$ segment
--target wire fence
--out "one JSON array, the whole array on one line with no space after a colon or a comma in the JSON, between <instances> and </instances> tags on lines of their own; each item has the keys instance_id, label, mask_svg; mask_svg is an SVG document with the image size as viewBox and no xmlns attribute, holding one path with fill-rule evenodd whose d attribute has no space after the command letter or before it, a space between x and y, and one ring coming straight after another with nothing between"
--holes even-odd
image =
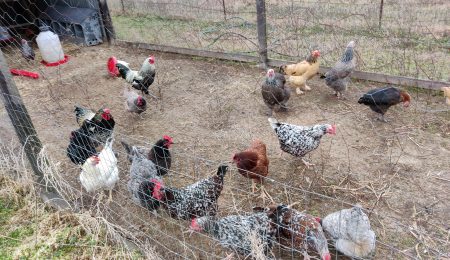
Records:
<instances>
[{"instance_id":1,"label":"wire fence","mask_svg":"<svg viewBox=\"0 0 450 260\"><path fill-rule=\"evenodd\" d=\"M10 67L37 72L41 75L38 80L20 77L13 78L21 97L2 92L2 100L8 105L13 99L25 104L30 117L21 109L10 109L10 116L27 120L16 127L36 131L44 147L37 161L45 183L50 184L67 201L73 210L104 219L117 234L118 241L132 241L146 258L156 250L161 259L223 259L231 251L217 245L219 239L201 232L188 235L190 221L173 219L162 207L154 213L134 202L128 187L131 165L119 141L150 148L164 135L170 135L175 142L170 149L173 161L168 174L162 178L166 187L183 187L214 175L221 164L230 164L218 202L218 217L250 214L254 206L266 206L273 203L269 198L262 199L251 191L251 181L241 176L230 162L232 153L245 150L254 138L262 139L267 146L270 163L264 186L275 203L282 203L318 217L358 204L362 205L377 236L375 258L448 258L448 179L448 138L450 134L449 115L441 96L418 89L410 89L414 101L411 110L391 109L392 122L386 125L375 123L369 111L360 109L353 101L371 87L354 82L347 101L322 100L324 91L318 83L318 92L307 98L296 97L291 100L290 113L279 116L286 122L302 125L322 123L338 123L338 134L334 137L325 136L319 148L309 156L316 166L308 170L287 154L280 159L278 142L262 111L258 70L243 63L226 64L222 62L193 59L162 53L151 53L156 56L157 77L151 89L158 99L147 98L148 110L138 117L125 109L123 91L128 84L121 79L108 76L105 63L111 55L125 60L137 69L149 54L139 50L107 46L81 47L64 40L63 49L70 57L68 63L57 67L46 67L39 63L39 52L34 61L25 61L20 52L20 41L15 41L1 48ZM257 54L256 15L254 2L204 1L188 2L108 1L118 39L173 45L181 47ZM116 122L113 133L114 144L112 149L116 158L119 178L113 187L112 201L108 203L101 191L87 192L80 182L81 166L71 162L66 155L72 132L79 128L73 110L76 104L95 110L108 106ZM290 17L292 23L299 22L299 6L313 10L313 4L304 2L275 3L267 2L269 56L304 57L308 50L327 46L297 40L302 33L289 31L281 16ZM334 59L326 56L341 52L347 38L341 38L322 51L325 66ZM286 250L274 245L273 252L276 259L294 259L302 255L299 249ZM377 12L377 5L356 4L352 12ZM370 26L377 27L378 14L370 16ZM330 239L328 246L334 257L339 258ZM315 258L321 259L310 247L308 253ZM334 21L339 18L317 12ZM0 135L4 144L11 137ZM76 7L70 1L63 1L71 7ZM26 38L25 30L17 33ZM237 228L239 224L231 222L230 226ZM280 37L273 36L278 29ZM332 3L322 3L329 8ZM349 26L343 21L339 26ZM367 59L360 50L358 54ZM111 164L115 161L110 154ZM206 199L195 197L201 202Z\"/></svg>"}]
</instances>

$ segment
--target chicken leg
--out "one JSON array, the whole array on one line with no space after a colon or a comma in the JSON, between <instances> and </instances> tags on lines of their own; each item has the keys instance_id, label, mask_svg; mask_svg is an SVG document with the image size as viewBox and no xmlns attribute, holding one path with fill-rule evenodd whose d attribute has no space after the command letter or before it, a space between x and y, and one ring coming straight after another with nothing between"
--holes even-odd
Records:
<instances>
[{"instance_id":1,"label":"chicken leg","mask_svg":"<svg viewBox=\"0 0 450 260\"><path fill-rule=\"evenodd\" d=\"M312 166L316 165L307 161L303 158L301 158L301 159L303 163L306 167L308 169Z\"/></svg>"},{"instance_id":2,"label":"chicken leg","mask_svg":"<svg viewBox=\"0 0 450 260\"><path fill-rule=\"evenodd\" d=\"M381 114L381 116L376 118L376 119L385 123L386 123L390 122L384 117L384 114Z\"/></svg>"},{"instance_id":3,"label":"chicken leg","mask_svg":"<svg viewBox=\"0 0 450 260\"><path fill-rule=\"evenodd\" d=\"M109 197L107 201L107 204L110 204L112 201L112 189L110 189L109 192Z\"/></svg>"},{"instance_id":4,"label":"chicken leg","mask_svg":"<svg viewBox=\"0 0 450 260\"><path fill-rule=\"evenodd\" d=\"M296 93L299 95L301 95L305 93L298 87L296 89Z\"/></svg>"}]
</instances>

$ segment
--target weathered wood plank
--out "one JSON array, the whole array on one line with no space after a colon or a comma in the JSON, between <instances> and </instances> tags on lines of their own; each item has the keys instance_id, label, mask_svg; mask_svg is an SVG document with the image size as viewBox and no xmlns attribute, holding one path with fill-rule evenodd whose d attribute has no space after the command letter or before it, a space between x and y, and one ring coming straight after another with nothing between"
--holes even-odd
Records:
<instances>
[{"instance_id":1,"label":"weathered wood plank","mask_svg":"<svg viewBox=\"0 0 450 260\"><path fill-rule=\"evenodd\" d=\"M259 57L244 54L232 53L225 53L213 51L200 50L168 46L144 43L131 42L119 40L117 40L116 44L123 47L139 48L148 50L172 53L195 56L197 56L227 60L246 62L258 62L260 61ZM417 87L427 89L440 90L441 87L450 87L450 83L448 82L428 80L399 76L388 75L377 73L359 71L355 71L352 75L352 78L396 85ZM269 59L267 63L269 66L276 67L293 62L281 60ZM328 67L321 66L319 72L323 74L331 68Z\"/></svg>"}]
</instances>

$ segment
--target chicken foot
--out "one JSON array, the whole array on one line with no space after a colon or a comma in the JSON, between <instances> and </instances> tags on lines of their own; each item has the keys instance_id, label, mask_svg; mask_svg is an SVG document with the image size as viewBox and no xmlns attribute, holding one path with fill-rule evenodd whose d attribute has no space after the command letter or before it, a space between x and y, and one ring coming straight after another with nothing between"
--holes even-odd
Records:
<instances>
[{"instance_id":1,"label":"chicken foot","mask_svg":"<svg viewBox=\"0 0 450 260\"><path fill-rule=\"evenodd\" d=\"M382 115L378 117L375 119L383 122L386 123L390 122L383 116L385 115Z\"/></svg>"},{"instance_id":2,"label":"chicken foot","mask_svg":"<svg viewBox=\"0 0 450 260\"><path fill-rule=\"evenodd\" d=\"M316 165L307 161L303 158L301 158L301 160L308 170L311 166L312 166Z\"/></svg>"},{"instance_id":3,"label":"chicken foot","mask_svg":"<svg viewBox=\"0 0 450 260\"><path fill-rule=\"evenodd\" d=\"M301 95L305 93L299 88L301 87L297 87L296 89L296 93L299 95Z\"/></svg>"},{"instance_id":4,"label":"chicken foot","mask_svg":"<svg viewBox=\"0 0 450 260\"><path fill-rule=\"evenodd\" d=\"M261 184L259 188L261 193L259 194L261 195L256 198L260 198L264 201L262 202L265 203L265 200L268 199L273 203L274 203L274 201L272 197L270 195L265 189L263 185ZM253 179L252 181L252 192L255 193L257 185L257 184Z\"/></svg>"}]
</instances>

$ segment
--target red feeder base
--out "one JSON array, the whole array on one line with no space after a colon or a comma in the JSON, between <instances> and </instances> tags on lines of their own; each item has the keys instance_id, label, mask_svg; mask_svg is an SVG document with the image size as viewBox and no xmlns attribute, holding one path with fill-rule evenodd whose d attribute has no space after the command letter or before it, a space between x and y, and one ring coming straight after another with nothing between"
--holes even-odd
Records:
<instances>
[{"instance_id":1,"label":"red feeder base","mask_svg":"<svg viewBox=\"0 0 450 260\"><path fill-rule=\"evenodd\" d=\"M64 59L56 62L50 63L47 62L43 60L42 59L41 63L48 67L58 66L58 65L66 63L69 59L69 56L68 55L64 55Z\"/></svg>"}]
</instances>

